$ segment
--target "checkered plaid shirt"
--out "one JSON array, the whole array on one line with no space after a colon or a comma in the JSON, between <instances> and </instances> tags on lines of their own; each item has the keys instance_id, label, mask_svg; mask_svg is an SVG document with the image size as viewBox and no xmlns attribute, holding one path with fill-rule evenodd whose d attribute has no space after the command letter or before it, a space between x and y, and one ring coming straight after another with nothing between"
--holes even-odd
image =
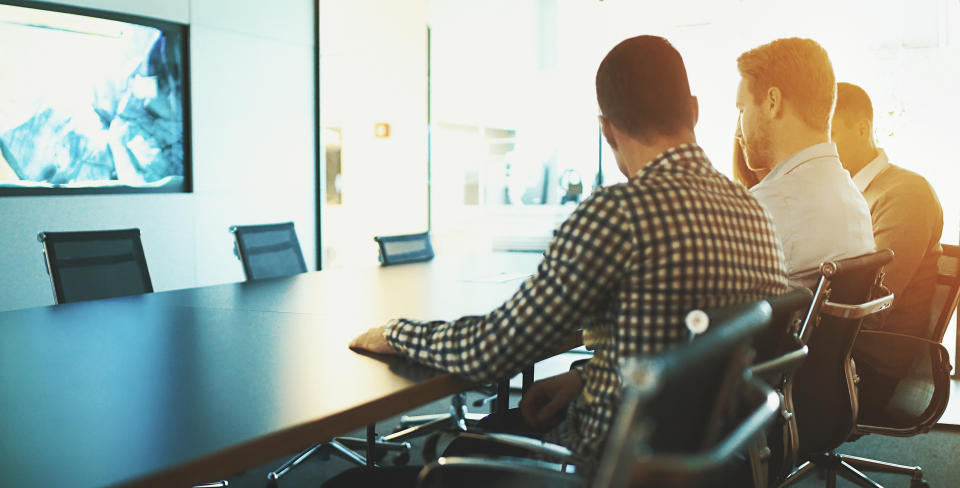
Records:
<instances>
[{"instance_id":1,"label":"checkered plaid shirt","mask_svg":"<svg viewBox=\"0 0 960 488\"><path fill-rule=\"evenodd\" d=\"M618 367L626 357L659 352L690 340L683 319L691 309L708 309L775 295L787 290L784 258L770 218L762 206L741 187L716 171L698 146L686 144L665 151L627 182L600 189L579 205L573 214L559 227L535 275L526 280L512 298L485 316L467 316L451 322L423 322L401 319L389 322L385 337L394 348L419 362L485 383L510 376L579 329L584 331L584 342L596 349L593 357L580 371L584 385L581 395L569 406L564 422L546 436L591 459L598 459L618 405L621 387Z\"/></svg>"}]
</instances>

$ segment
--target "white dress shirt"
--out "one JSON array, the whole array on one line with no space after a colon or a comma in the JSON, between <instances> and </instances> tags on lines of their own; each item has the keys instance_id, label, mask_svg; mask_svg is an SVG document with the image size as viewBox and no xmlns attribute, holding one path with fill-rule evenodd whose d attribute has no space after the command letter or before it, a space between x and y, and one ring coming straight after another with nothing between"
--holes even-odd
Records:
<instances>
[{"instance_id":1,"label":"white dress shirt","mask_svg":"<svg viewBox=\"0 0 960 488\"><path fill-rule=\"evenodd\" d=\"M821 143L806 148L794 154L779 164L759 183L749 191L765 206L772 216L787 262L788 273L793 284L808 284L822 262L856 256L875 250L874 237L870 212L866 201L840 162L835 145L831 143Z\"/></svg>"},{"instance_id":2,"label":"white dress shirt","mask_svg":"<svg viewBox=\"0 0 960 488\"><path fill-rule=\"evenodd\" d=\"M852 179L854 183L860 192L864 192L878 175L890 166L889 160L883 149L878 149L878 155L870 162L861 169Z\"/></svg>"}]
</instances>

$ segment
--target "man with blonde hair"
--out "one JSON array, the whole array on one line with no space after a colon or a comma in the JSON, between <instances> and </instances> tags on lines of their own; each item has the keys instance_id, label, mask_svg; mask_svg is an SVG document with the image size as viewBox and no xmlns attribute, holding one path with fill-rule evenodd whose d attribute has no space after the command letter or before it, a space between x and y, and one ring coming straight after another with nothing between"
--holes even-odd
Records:
<instances>
[{"instance_id":1,"label":"man with blonde hair","mask_svg":"<svg viewBox=\"0 0 960 488\"><path fill-rule=\"evenodd\" d=\"M821 262L851 257L873 251L875 247L869 207L840 162L836 147L830 140L831 122L836 96L835 80L831 63L824 48L810 39L789 38L776 40L744 53L736 60L741 77L737 95L741 138L748 166L755 171L769 170L768 175L749 191L770 211L782 243L791 280L795 284L810 284Z\"/></svg>"}]
</instances>

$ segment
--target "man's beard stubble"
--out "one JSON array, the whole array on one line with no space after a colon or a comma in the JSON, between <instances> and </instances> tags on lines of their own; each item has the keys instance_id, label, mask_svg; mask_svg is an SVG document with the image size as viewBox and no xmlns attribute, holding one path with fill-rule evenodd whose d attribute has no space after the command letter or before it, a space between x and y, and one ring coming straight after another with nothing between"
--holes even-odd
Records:
<instances>
[{"instance_id":1,"label":"man's beard stubble","mask_svg":"<svg viewBox=\"0 0 960 488\"><path fill-rule=\"evenodd\" d=\"M761 129L756 132L755 136L749 140L743 139L745 161L748 168L753 171L760 171L769 172L773 163L771 143L768 131Z\"/></svg>"}]
</instances>

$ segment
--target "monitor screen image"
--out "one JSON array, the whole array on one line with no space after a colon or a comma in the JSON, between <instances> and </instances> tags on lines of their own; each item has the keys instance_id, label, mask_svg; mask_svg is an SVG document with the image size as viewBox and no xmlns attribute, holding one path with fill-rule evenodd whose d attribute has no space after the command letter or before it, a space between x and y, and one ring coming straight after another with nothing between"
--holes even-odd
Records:
<instances>
[{"instance_id":1,"label":"monitor screen image","mask_svg":"<svg viewBox=\"0 0 960 488\"><path fill-rule=\"evenodd\" d=\"M32 195L83 193L190 192L189 109L187 47L187 25L36 2L0 2L0 183L0 195Z\"/></svg>"}]
</instances>

